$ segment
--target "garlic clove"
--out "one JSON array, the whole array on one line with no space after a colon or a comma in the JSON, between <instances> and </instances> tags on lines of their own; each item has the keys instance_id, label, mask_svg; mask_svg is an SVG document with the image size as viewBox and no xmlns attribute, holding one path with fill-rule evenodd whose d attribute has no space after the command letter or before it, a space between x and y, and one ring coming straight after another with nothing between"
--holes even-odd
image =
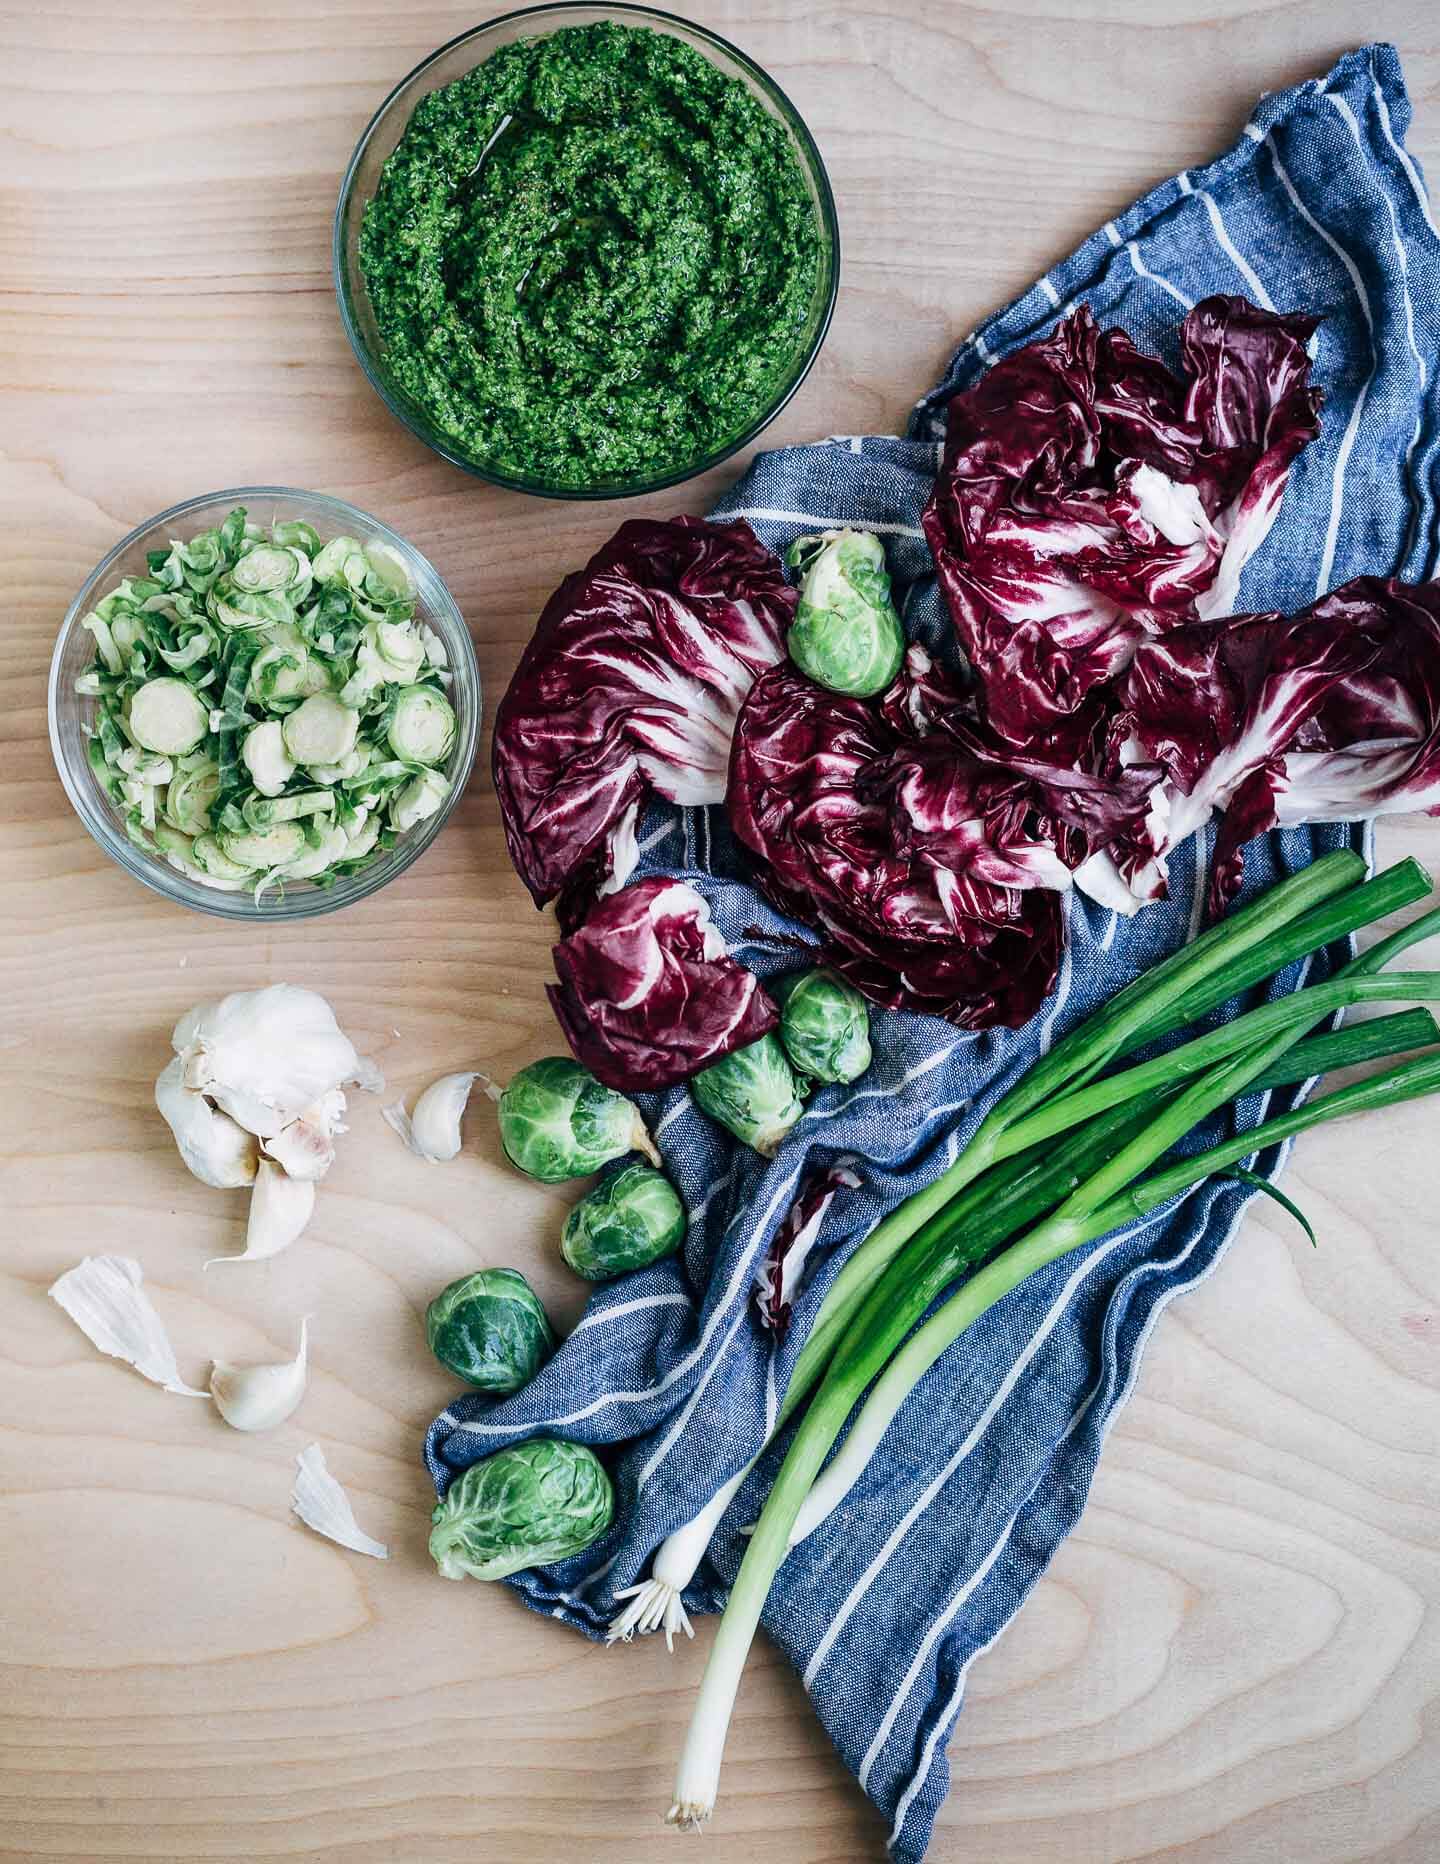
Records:
<instances>
[{"instance_id":1,"label":"garlic clove","mask_svg":"<svg viewBox=\"0 0 1440 1864\"><path fill-rule=\"evenodd\" d=\"M177 1056L161 1073L155 1085L156 1106L169 1125L184 1163L197 1178L214 1188L239 1188L255 1180L259 1152L254 1137L228 1116L212 1107L204 1095L185 1086L181 1060Z\"/></svg>"},{"instance_id":2,"label":"garlic clove","mask_svg":"<svg viewBox=\"0 0 1440 1864\"><path fill-rule=\"evenodd\" d=\"M292 1510L308 1527L343 1546L379 1559L388 1559L388 1547L359 1530L347 1492L328 1470L322 1449L318 1443L313 1443L297 1456L298 1473L292 1493Z\"/></svg>"},{"instance_id":3,"label":"garlic clove","mask_svg":"<svg viewBox=\"0 0 1440 1864\"><path fill-rule=\"evenodd\" d=\"M411 1113L407 1116L403 1102L382 1109L382 1115L416 1155L429 1162L446 1162L457 1156L462 1144L461 1125L473 1085L479 1076L476 1072L447 1075L434 1082L420 1094Z\"/></svg>"},{"instance_id":4,"label":"garlic clove","mask_svg":"<svg viewBox=\"0 0 1440 1864\"><path fill-rule=\"evenodd\" d=\"M301 1236L313 1213L316 1192L314 1180L292 1178L277 1164L267 1158L260 1160L252 1191L244 1250L238 1254L210 1259L206 1264L266 1259L278 1254Z\"/></svg>"},{"instance_id":5,"label":"garlic clove","mask_svg":"<svg viewBox=\"0 0 1440 1864\"><path fill-rule=\"evenodd\" d=\"M263 1141L263 1149L267 1156L276 1161L291 1178L313 1183L325 1175L336 1156L330 1129L323 1123L318 1124L305 1119L296 1119L278 1134Z\"/></svg>"},{"instance_id":6,"label":"garlic clove","mask_svg":"<svg viewBox=\"0 0 1440 1864\"><path fill-rule=\"evenodd\" d=\"M307 1385L308 1316L301 1323L299 1349L293 1361L240 1367L220 1360L213 1363L209 1392L224 1420L233 1427L247 1432L274 1428L290 1417L299 1405Z\"/></svg>"},{"instance_id":7,"label":"garlic clove","mask_svg":"<svg viewBox=\"0 0 1440 1864\"><path fill-rule=\"evenodd\" d=\"M127 1257L89 1257L57 1279L47 1292L102 1353L121 1359L151 1381L178 1395L207 1396L182 1382L165 1327L142 1287L143 1275L139 1263Z\"/></svg>"}]
</instances>

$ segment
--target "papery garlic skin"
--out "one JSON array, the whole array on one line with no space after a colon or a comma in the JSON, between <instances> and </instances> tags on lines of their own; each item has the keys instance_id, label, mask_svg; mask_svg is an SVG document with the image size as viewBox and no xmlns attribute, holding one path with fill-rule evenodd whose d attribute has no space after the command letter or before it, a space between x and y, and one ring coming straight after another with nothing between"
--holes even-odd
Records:
<instances>
[{"instance_id":1,"label":"papery garlic skin","mask_svg":"<svg viewBox=\"0 0 1440 1864\"><path fill-rule=\"evenodd\" d=\"M378 1077L373 1064L362 1058L338 1026L331 1006L316 992L284 983L253 991L235 992L214 1004L197 1006L178 1021L172 1036L186 1086L209 1097L244 1128L262 1138L274 1138L345 1081L360 1078L368 1084Z\"/></svg>"},{"instance_id":2,"label":"papery garlic skin","mask_svg":"<svg viewBox=\"0 0 1440 1864\"><path fill-rule=\"evenodd\" d=\"M292 1510L308 1527L343 1546L378 1559L388 1559L388 1547L363 1532L358 1526L346 1491L328 1470L322 1449L318 1443L312 1443L296 1457L298 1472L292 1493Z\"/></svg>"},{"instance_id":3,"label":"papery garlic skin","mask_svg":"<svg viewBox=\"0 0 1440 1864\"><path fill-rule=\"evenodd\" d=\"M218 1112L202 1094L184 1086L182 1060L177 1056L162 1071L155 1084L155 1103L172 1132L185 1165L199 1180L215 1188L238 1188L251 1184L256 1176L259 1150L255 1137L223 1112Z\"/></svg>"},{"instance_id":4,"label":"papery garlic skin","mask_svg":"<svg viewBox=\"0 0 1440 1864\"><path fill-rule=\"evenodd\" d=\"M146 1378L179 1395L203 1397L208 1395L183 1383L164 1324L143 1291L143 1274L139 1263L129 1257L89 1257L57 1279L47 1292L101 1353L123 1360Z\"/></svg>"},{"instance_id":5,"label":"papery garlic skin","mask_svg":"<svg viewBox=\"0 0 1440 1864\"><path fill-rule=\"evenodd\" d=\"M428 1162L447 1162L458 1155L462 1142L461 1125L477 1072L449 1074L434 1082L420 1094L411 1113L407 1115L402 1101L382 1110L382 1115L416 1155Z\"/></svg>"},{"instance_id":6,"label":"papery garlic skin","mask_svg":"<svg viewBox=\"0 0 1440 1864\"><path fill-rule=\"evenodd\" d=\"M293 1414L304 1396L307 1381L308 1317L302 1320L298 1353L293 1361L239 1367L223 1361L213 1361L209 1393L224 1420L234 1428L247 1432L275 1428Z\"/></svg>"}]
</instances>

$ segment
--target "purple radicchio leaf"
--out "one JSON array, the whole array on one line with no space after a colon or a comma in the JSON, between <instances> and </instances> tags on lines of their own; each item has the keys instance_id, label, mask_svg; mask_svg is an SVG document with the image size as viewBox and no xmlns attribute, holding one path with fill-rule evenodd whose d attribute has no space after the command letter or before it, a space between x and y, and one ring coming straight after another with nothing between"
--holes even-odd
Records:
<instances>
[{"instance_id":1,"label":"purple radicchio leaf","mask_svg":"<svg viewBox=\"0 0 1440 1864\"><path fill-rule=\"evenodd\" d=\"M565 892L565 923L574 923L591 895L621 886L633 870L635 825L642 802L651 792L683 806L722 802L735 716L756 675L785 658L785 636L798 600L777 559L742 521L718 524L681 516L670 521L630 520L549 600L496 715L493 768L511 860L539 906Z\"/></svg>"},{"instance_id":2,"label":"purple radicchio leaf","mask_svg":"<svg viewBox=\"0 0 1440 1864\"><path fill-rule=\"evenodd\" d=\"M757 1273L752 1293L757 1317L762 1327L783 1339L789 1325L794 1303L807 1268L814 1255L832 1202L841 1190L859 1188L861 1180L854 1168L859 1160L845 1156L823 1170L809 1175L777 1229Z\"/></svg>"},{"instance_id":3,"label":"purple radicchio leaf","mask_svg":"<svg viewBox=\"0 0 1440 1864\"><path fill-rule=\"evenodd\" d=\"M938 716L932 702L903 691L905 681L933 673L924 655L910 658L899 682L877 705L823 691L787 665L758 679L741 711L733 746L729 804L735 834L761 863L761 884L782 910L822 933L821 957L876 1003L939 1013L962 1027L1018 1026L1031 1016L1048 991L1058 963L1062 932L1057 890L1070 878L1055 845L1065 832L1048 816L1036 788L1003 766L985 766L937 730L913 736L913 726Z\"/></svg>"},{"instance_id":4,"label":"purple radicchio leaf","mask_svg":"<svg viewBox=\"0 0 1440 1864\"><path fill-rule=\"evenodd\" d=\"M1240 298L1211 298L1191 311L1179 333L1186 380L1138 350L1122 330L1101 331L1083 306L1045 338L1003 359L949 404L945 455L923 524L962 647L976 676L978 710L998 745L1079 768L1104 732L1111 683L1123 674L1141 640L1197 618L1228 612L1243 564L1262 540L1279 507L1292 459L1318 429L1305 348L1314 320L1264 313Z\"/></svg>"},{"instance_id":5,"label":"purple radicchio leaf","mask_svg":"<svg viewBox=\"0 0 1440 1864\"><path fill-rule=\"evenodd\" d=\"M575 1056L605 1085L626 1092L659 1090L679 1082L777 1027L778 1011L753 974L728 957L723 939L712 925L708 902L690 885L662 876L638 880L597 902L582 925L555 947L554 961L559 983L547 988L553 1008Z\"/></svg>"},{"instance_id":6,"label":"purple radicchio leaf","mask_svg":"<svg viewBox=\"0 0 1440 1864\"><path fill-rule=\"evenodd\" d=\"M1333 684L1290 745L1274 793L1274 819L1280 825L1404 813L1440 813L1440 583L1412 584L1362 577L1332 592L1309 612L1330 619L1337 628L1362 628L1374 636L1378 648L1371 660Z\"/></svg>"},{"instance_id":7,"label":"purple radicchio leaf","mask_svg":"<svg viewBox=\"0 0 1440 1864\"><path fill-rule=\"evenodd\" d=\"M1276 823L1339 819L1440 805L1435 743L1440 701L1440 592L1363 579L1332 593L1291 617L1269 613L1192 624L1141 646L1121 689L1122 708L1114 721L1112 756L1120 764L1142 760L1164 772L1152 795L1151 836L1120 836L1078 870L1076 883L1125 911L1164 892L1167 853L1218 814L1223 817L1212 868L1211 908L1218 911L1239 890L1244 843Z\"/></svg>"}]
</instances>

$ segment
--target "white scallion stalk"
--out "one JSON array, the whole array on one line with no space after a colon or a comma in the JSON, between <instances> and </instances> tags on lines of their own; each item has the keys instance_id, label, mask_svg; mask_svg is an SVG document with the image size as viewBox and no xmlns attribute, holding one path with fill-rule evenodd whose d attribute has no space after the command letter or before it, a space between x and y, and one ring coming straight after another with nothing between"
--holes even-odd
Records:
<instances>
[{"instance_id":1,"label":"white scallion stalk","mask_svg":"<svg viewBox=\"0 0 1440 1864\"><path fill-rule=\"evenodd\" d=\"M681 1596L690 1583L724 1514L753 1468L760 1452L729 1480L696 1517L669 1536L655 1553L651 1579L615 1593L617 1600L627 1599L631 1602L612 1624L606 1636L607 1644L630 1640L635 1634L646 1635L663 1628L670 1652L677 1631L693 1639L693 1630Z\"/></svg>"}]
</instances>

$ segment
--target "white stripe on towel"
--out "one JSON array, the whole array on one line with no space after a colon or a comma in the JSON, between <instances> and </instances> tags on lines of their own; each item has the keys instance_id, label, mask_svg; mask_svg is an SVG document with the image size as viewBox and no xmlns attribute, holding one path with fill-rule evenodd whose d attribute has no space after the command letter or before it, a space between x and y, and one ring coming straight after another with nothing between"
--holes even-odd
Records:
<instances>
[{"instance_id":1,"label":"white stripe on towel","mask_svg":"<svg viewBox=\"0 0 1440 1864\"><path fill-rule=\"evenodd\" d=\"M1367 328L1371 351L1370 369L1358 392L1338 450L1332 485L1331 512L1315 588L1316 599L1327 591L1337 545L1343 498L1344 476L1360 419L1377 367L1372 312L1362 278L1353 258L1313 217L1303 203L1274 146L1271 142L1268 146L1273 165L1285 191L1299 216L1336 255L1350 278Z\"/></svg>"},{"instance_id":2,"label":"white stripe on towel","mask_svg":"<svg viewBox=\"0 0 1440 1864\"><path fill-rule=\"evenodd\" d=\"M643 1490L676 1441L685 1431L696 1408L715 1372L721 1364L737 1332L746 1319L746 1308L742 1305L729 1331L671 1427L640 1471L637 1480L637 1494Z\"/></svg>"},{"instance_id":3,"label":"white stripe on towel","mask_svg":"<svg viewBox=\"0 0 1440 1864\"><path fill-rule=\"evenodd\" d=\"M1387 189L1377 181L1377 186L1385 202L1392 230L1392 239L1399 264L1408 344L1415 364L1422 403L1427 383L1426 366L1416 340L1414 310L1409 285L1408 259L1394 204ZM1358 122L1348 104L1338 96L1327 92L1326 99L1346 122L1363 160L1367 153ZM1412 459L1423 428L1423 412L1418 414L1414 430L1404 456L1404 472L1407 483L1413 487ZM1406 493L1412 508L1404 546L1404 558L1408 560L1421 510L1412 493Z\"/></svg>"},{"instance_id":4,"label":"white stripe on towel","mask_svg":"<svg viewBox=\"0 0 1440 1864\"><path fill-rule=\"evenodd\" d=\"M680 1292L671 1291L659 1294L637 1297L585 1315L570 1332L569 1338L582 1331L611 1321L628 1313L666 1306L677 1306L692 1310L694 1305L690 1297Z\"/></svg>"},{"instance_id":5,"label":"white stripe on towel","mask_svg":"<svg viewBox=\"0 0 1440 1864\"><path fill-rule=\"evenodd\" d=\"M835 528L847 522L847 519L777 508L751 507L723 511L713 514L714 521L721 522L742 519L778 523L793 523L830 528ZM909 537L923 540L925 534L921 528L899 523L867 520L865 528L876 533Z\"/></svg>"},{"instance_id":6,"label":"white stripe on towel","mask_svg":"<svg viewBox=\"0 0 1440 1864\"><path fill-rule=\"evenodd\" d=\"M1246 282L1254 301L1267 311L1274 312L1276 308L1259 277L1231 240L1218 206L1208 191L1200 190L1198 197L1204 204L1217 241Z\"/></svg>"},{"instance_id":7,"label":"white stripe on towel","mask_svg":"<svg viewBox=\"0 0 1440 1864\"><path fill-rule=\"evenodd\" d=\"M1378 80L1371 78L1383 133L1400 162L1409 182L1420 210L1431 233L1440 238L1440 231L1433 217L1426 190L1412 157L1395 137L1383 91Z\"/></svg>"},{"instance_id":8,"label":"white stripe on towel","mask_svg":"<svg viewBox=\"0 0 1440 1864\"><path fill-rule=\"evenodd\" d=\"M1193 302L1172 283L1161 276L1150 271L1141 260L1136 242L1131 239L1126 246L1132 268L1138 276L1156 284L1188 311L1194 308Z\"/></svg>"},{"instance_id":9,"label":"white stripe on towel","mask_svg":"<svg viewBox=\"0 0 1440 1864\"><path fill-rule=\"evenodd\" d=\"M590 1418L610 1405L638 1404L662 1395L705 1356L714 1335L733 1306L736 1296L746 1288L753 1272L752 1247L743 1250L721 1301L716 1306L695 1347L653 1385L637 1391L606 1392L575 1412L531 1423L525 1428L533 1433L567 1426ZM751 1241L766 1230L781 1200L792 1195L801 1171L797 1166L777 1190L752 1233ZM515 1425L498 1426L455 1420L455 1428L471 1434L491 1436L512 1434Z\"/></svg>"},{"instance_id":10,"label":"white stripe on towel","mask_svg":"<svg viewBox=\"0 0 1440 1864\"><path fill-rule=\"evenodd\" d=\"M1141 1222L1119 1233L1101 1249L1083 1259L1072 1273L1019 1356L1014 1361L960 1447L897 1524L834 1617L806 1667L802 1679L808 1691L840 1633L902 1541L975 1448L1021 1377L1061 1320L1078 1286L1100 1263L1145 1226Z\"/></svg>"}]
</instances>

